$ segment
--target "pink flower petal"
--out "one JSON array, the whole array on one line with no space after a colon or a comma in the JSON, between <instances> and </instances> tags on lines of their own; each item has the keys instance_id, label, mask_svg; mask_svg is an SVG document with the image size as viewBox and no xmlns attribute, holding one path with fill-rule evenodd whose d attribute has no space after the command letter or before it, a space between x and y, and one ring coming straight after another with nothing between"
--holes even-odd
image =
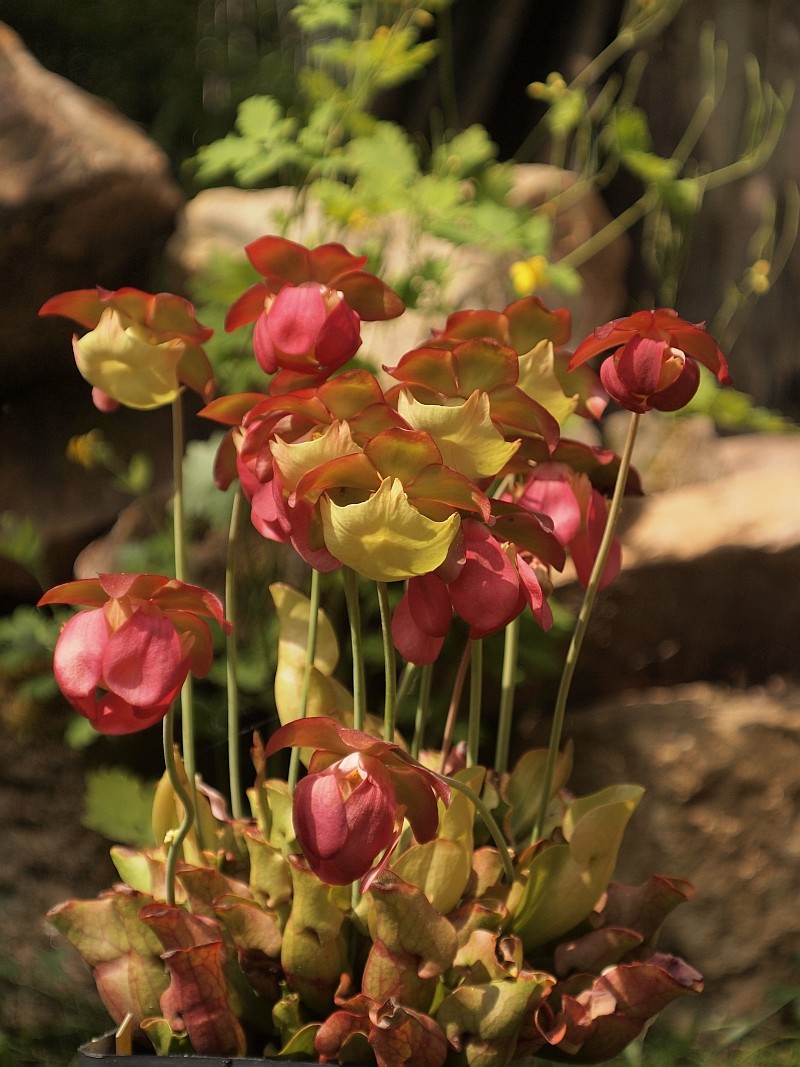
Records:
<instances>
[{"instance_id":1,"label":"pink flower petal","mask_svg":"<svg viewBox=\"0 0 800 1067\"><path fill-rule=\"evenodd\" d=\"M325 367L334 368L340 366L352 357L361 345L360 318L344 300L340 299L327 316L322 324L315 341L315 353L317 361Z\"/></svg>"},{"instance_id":2,"label":"pink flower petal","mask_svg":"<svg viewBox=\"0 0 800 1067\"><path fill-rule=\"evenodd\" d=\"M278 294L267 313L269 332L273 344L283 357L301 357L314 348L317 336L325 320L327 314L319 284L294 286L285 286ZM295 361L290 361L288 365L295 365ZM285 366L287 359L280 361Z\"/></svg>"},{"instance_id":3,"label":"pink flower petal","mask_svg":"<svg viewBox=\"0 0 800 1067\"><path fill-rule=\"evenodd\" d=\"M528 481L518 502L529 511L545 514L553 521L555 535L562 545L567 545L580 530L582 519L580 506L568 477L554 464L539 464Z\"/></svg>"},{"instance_id":4,"label":"pink flower petal","mask_svg":"<svg viewBox=\"0 0 800 1067\"><path fill-rule=\"evenodd\" d=\"M408 583L408 604L416 623L423 632L434 637L444 637L448 633L452 619L452 606L448 589L440 577L434 573L411 578Z\"/></svg>"},{"instance_id":5,"label":"pink flower petal","mask_svg":"<svg viewBox=\"0 0 800 1067\"><path fill-rule=\"evenodd\" d=\"M106 687L131 704L144 708L160 705L175 696L188 675L189 663L183 652L180 639L172 623L160 614L151 614L139 609L109 637L103 652L103 673Z\"/></svg>"},{"instance_id":6,"label":"pink flower petal","mask_svg":"<svg viewBox=\"0 0 800 1067\"><path fill-rule=\"evenodd\" d=\"M102 683L103 672L102 668L103 654L109 638L108 626L102 608L80 612L71 618L62 629L54 651L54 674L59 687L68 700L74 701L91 696L96 687Z\"/></svg>"},{"instance_id":7,"label":"pink flower petal","mask_svg":"<svg viewBox=\"0 0 800 1067\"><path fill-rule=\"evenodd\" d=\"M444 642L444 637L433 636L420 628L418 621L410 606L409 595L407 592L398 603L392 618L391 630L393 642L397 650L404 659L419 666L434 662L438 657ZM452 615L448 594L448 619Z\"/></svg>"},{"instance_id":8,"label":"pink flower petal","mask_svg":"<svg viewBox=\"0 0 800 1067\"><path fill-rule=\"evenodd\" d=\"M453 606L463 620L488 632L503 625L512 617L518 601L519 583L517 573L508 557L486 528L472 520L466 520L461 524L465 534L466 560L458 577L448 585Z\"/></svg>"}]
</instances>

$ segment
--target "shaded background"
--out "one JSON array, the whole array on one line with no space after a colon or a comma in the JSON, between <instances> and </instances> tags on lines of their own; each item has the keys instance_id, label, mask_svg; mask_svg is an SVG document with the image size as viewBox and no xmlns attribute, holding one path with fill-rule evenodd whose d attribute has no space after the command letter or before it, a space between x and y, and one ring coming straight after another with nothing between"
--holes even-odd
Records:
<instances>
[{"instance_id":1,"label":"shaded background","mask_svg":"<svg viewBox=\"0 0 800 1067\"><path fill-rule=\"evenodd\" d=\"M230 130L238 101L268 88L278 96L290 97L295 44L279 16L291 5L270 0L184 0L108 4L100 0L67 5L56 0L4 0L2 15L43 65L115 105L151 135L168 154L177 177L191 188L184 162L200 147ZM566 0L555 5L534 0L458 0L441 23L451 45L423 77L383 99L381 113L428 137L432 113L441 113L445 125L485 124L503 157L525 162L546 157L546 146L525 146L542 107L526 95L525 86L557 69L570 78L612 38L624 5L617 0ZM698 39L702 25L711 19L729 48L728 85L718 110L699 143L696 156L718 167L737 156L746 99L743 61L754 54L766 79L778 89L800 71L800 6L792 0L687 0L666 30L647 49L650 58L638 99L649 115L655 150L666 154L677 143L695 107L698 83ZM747 247L766 197L774 192L780 203L786 182L800 179L800 120L795 106L780 145L763 173L708 196L694 233L677 302L683 316L698 321L719 305L727 285L739 279L747 264ZM800 255L795 251L785 272L742 331L731 357L737 385L762 403L800 417L797 288L800 277ZM622 210L640 191L631 177L623 177L604 192L613 213ZM632 301L647 304L650 287L642 262L633 258L629 282Z\"/></svg>"}]
</instances>

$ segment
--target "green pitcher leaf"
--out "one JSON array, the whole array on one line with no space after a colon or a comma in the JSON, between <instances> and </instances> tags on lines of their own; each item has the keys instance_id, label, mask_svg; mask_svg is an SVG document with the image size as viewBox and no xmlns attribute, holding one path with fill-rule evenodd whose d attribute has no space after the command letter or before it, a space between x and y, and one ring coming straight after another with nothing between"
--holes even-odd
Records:
<instances>
[{"instance_id":1,"label":"green pitcher leaf","mask_svg":"<svg viewBox=\"0 0 800 1067\"><path fill-rule=\"evenodd\" d=\"M148 1035L157 1056L187 1056L192 1054L193 1049L186 1030L174 1031L166 1019L159 1017L151 1017L143 1021L142 1030Z\"/></svg>"},{"instance_id":2,"label":"green pitcher leaf","mask_svg":"<svg viewBox=\"0 0 800 1067\"><path fill-rule=\"evenodd\" d=\"M284 930L281 953L281 963L291 990L297 992L311 1011L324 1017L333 1008L333 999L343 974L349 973L348 945L342 930L344 915L349 907L349 887L324 885L299 858L292 858L290 862L294 889L293 907Z\"/></svg>"},{"instance_id":3,"label":"green pitcher leaf","mask_svg":"<svg viewBox=\"0 0 800 1067\"><path fill-rule=\"evenodd\" d=\"M527 953L562 936L586 918L607 888L612 876L625 828L643 793L642 787L627 785L610 787L588 797L576 799L567 807L563 822L563 833L566 840L563 844L547 844L534 854L521 881L509 901L512 914L510 929L521 938Z\"/></svg>"},{"instance_id":4,"label":"green pitcher leaf","mask_svg":"<svg viewBox=\"0 0 800 1067\"><path fill-rule=\"evenodd\" d=\"M175 1028L185 1027L195 1053L225 1056L242 1056L246 1048L245 1036L235 1010L238 1006L238 1000L227 980L224 970L226 951L223 942L218 940L165 952L163 958L171 975L171 984L160 1000L168 1022Z\"/></svg>"},{"instance_id":5,"label":"green pitcher leaf","mask_svg":"<svg viewBox=\"0 0 800 1067\"><path fill-rule=\"evenodd\" d=\"M99 995L115 1022L119 1024L129 1011L137 1024L148 1015L159 1013L159 999L167 985L163 965L159 958L160 942L138 918L139 909L152 899L126 887L95 900L66 902L48 912L48 919L74 946L92 969Z\"/></svg>"},{"instance_id":6,"label":"green pitcher leaf","mask_svg":"<svg viewBox=\"0 0 800 1067\"><path fill-rule=\"evenodd\" d=\"M292 876L287 862L280 849L264 841L260 831L252 827L246 829L243 835L250 859L250 888L256 900L270 908L276 908L290 901L292 892ZM273 818L273 828L277 833L276 822Z\"/></svg>"},{"instance_id":7,"label":"green pitcher leaf","mask_svg":"<svg viewBox=\"0 0 800 1067\"><path fill-rule=\"evenodd\" d=\"M110 851L112 861L122 881L130 887L142 893L153 893L153 868L151 860L145 852L115 845Z\"/></svg>"},{"instance_id":8,"label":"green pitcher leaf","mask_svg":"<svg viewBox=\"0 0 800 1067\"><path fill-rule=\"evenodd\" d=\"M450 966L457 950L457 936L453 927L431 904L421 890L397 877L393 872L385 871L375 879L367 893L372 903L370 911L370 930L373 940L384 942L392 951L406 953L416 958L418 975L423 978L438 976Z\"/></svg>"},{"instance_id":9,"label":"green pitcher leaf","mask_svg":"<svg viewBox=\"0 0 800 1067\"><path fill-rule=\"evenodd\" d=\"M539 810L547 753L546 748L526 751L518 760L505 782L502 792L510 807L504 822L505 828L510 832L511 840L519 844L528 842ZM572 745L567 745L557 758L551 793L552 798L567 784L572 768Z\"/></svg>"},{"instance_id":10,"label":"green pitcher leaf","mask_svg":"<svg viewBox=\"0 0 800 1067\"><path fill-rule=\"evenodd\" d=\"M270 958L279 959L282 939L281 930L276 916L251 900L232 897L224 897L214 905L217 916L239 951L259 951Z\"/></svg>"},{"instance_id":11,"label":"green pitcher leaf","mask_svg":"<svg viewBox=\"0 0 800 1067\"><path fill-rule=\"evenodd\" d=\"M424 844L412 846L393 861L393 869L403 880L419 889L439 914L446 915L457 906L469 881L471 873L471 853L460 844L438 838ZM460 795L454 793L454 800Z\"/></svg>"},{"instance_id":12,"label":"green pitcher leaf","mask_svg":"<svg viewBox=\"0 0 800 1067\"><path fill-rule=\"evenodd\" d=\"M374 940L362 974L361 991L379 1004L391 999L415 1010L426 1011L430 1009L438 983L435 976L421 977L419 973L419 958L406 952L391 951L381 940Z\"/></svg>"},{"instance_id":13,"label":"green pitcher leaf","mask_svg":"<svg viewBox=\"0 0 800 1067\"><path fill-rule=\"evenodd\" d=\"M462 1053L469 1067L505 1067L513 1055L522 1022L554 980L548 975L530 973L514 979L460 986L443 1001L435 1017L451 1044Z\"/></svg>"},{"instance_id":14,"label":"green pitcher leaf","mask_svg":"<svg viewBox=\"0 0 800 1067\"><path fill-rule=\"evenodd\" d=\"M271 1057L280 1060L295 1061L310 1060L315 1061L317 1057L315 1043L316 1035L320 1027L319 1023L315 1022L307 1024L299 1029L288 1038L279 1052L271 1053ZM364 1062L360 1059L353 1062Z\"/></svg>"}]
</instances>

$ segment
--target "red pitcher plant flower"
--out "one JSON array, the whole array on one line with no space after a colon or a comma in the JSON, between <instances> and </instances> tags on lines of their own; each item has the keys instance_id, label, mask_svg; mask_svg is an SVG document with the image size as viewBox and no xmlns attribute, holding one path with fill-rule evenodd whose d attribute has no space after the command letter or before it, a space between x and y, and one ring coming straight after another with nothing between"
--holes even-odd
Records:
<instances>
[{"instance_id":1,"label":"red pitcher plant flower","mask_svg":"<svg viewBox=\"0 0 800 1067\"><path fill-rule=\"evenodd\" d=\"M252 323L256 361L271 377L263 390L212 399L213 377L201 346L210 334L180 297L131 289L74 291L48 300L41 313L67 315L89 331L74 343L76 360L101 406L158 407L189 386L205 397L201 414L225 427L213 479L224 490L238 480L225 552L225 605L202 587L154 574L106 574L58 585L42 596L41 605L73 605L54 647L54 675L67 701L101 733L124 734L161 724L165 776L154 789L153 836L145 846L113 851L120 882L94 901L70 901L50 911L50 921L82 952L117 1028L159 1055L258 1057L402 1067L508 1067L528 1056L595 1063L622 1050L669 1000L700 991L701 979L686 963L655 952L665 915L692 895L688 882L660 877L635 887L613 882L622 836L643 794L639 786L612 783L587 796L570 791L571 746L561 742L572 678L596 594L620 569L620 548L614 534L625 496L641 491L630 461L641 411L673 410L694 394L701 362L724 383L728 364L711 336L670 311L640 312L601 327L569 357L570 315L528 296L500 310L456 310L431 337L409 351L380 355L391 382L350 362L360 345L361 321L391 319L404 309L398 296L339 243L309 248L267 235L245 249L261 279L233 303L225 323L229 331ZM554 577L571 558L584 590L553 705L548 746L512 754L525 726L515 719L514 680L536 657L521 655L519 617L528 610L543 632L553 623ZM271 698L246 692L237 645L261 632L252 595L236 597L260 570L240 559L242 504L258 534L283 546L268 553L270 569L292 568L270 579L278 634ZM210 674L208 712L224 707L229 745L226 796L212 795L196 774L190 677ZM621 455L561 435L567 418L600 418L610 394L634 412ZM253 739L251 781L241 781L242 695L274 731ZM227 670L211 672L213 623L232 635L231 621L250 611L226 645ZM184 578L187 553L176 521L176 573ZM177 518L184 456L174 447ZM269 777L279 751L289 766L285 777ZM328 617L324 596L337 584L343 589ZM457 722L468 672L469 714ZM602 352L607 355L599 376L587 362ZM180 744L175 737L178 692L182 699ZM500 653L502 671L483 667ZM372 670L380 646L383 671Z\"/></svg>"},{"instance_id":2,"label":"red pitcher plant flower","mask_svg":"<svg viewBox=\"0 0 800 1067\"><path fill-rule=\"evenodd\" d=\"M275 731L264 752L265 758L284 747L314 747L307 774L296 787L293 806L294 828L310 868L324 881L334 885L350 883L366 875L382 851L384 865L398 841L405 817L419 843L430 841L438 828L438 799L446 805L450 802L450 788L438 776L404 755L398 745L376 739L360 731L344 728L327 716L295 720Z\"/></svg>"},{"instance_id":3,"label":"red pitcher plant flower","mask_svg":"<svg viewBox=\"0 0 800 1067\"><path fill-rule=\"evenodd\" d=\"M435 343L450 347L456 342L482 338L490 338L516 352L519 360L516 384L522 391L540 402L560 424L570 413L597 420L607 405L608 398L596 373L588 366L570 367L570 354L566 348L571 332L571 315L567 309L549 309L538 297L529 296L509 304L502 312L481 309L454 312L449 316L443 329L435 334Z\"/></svg>"},{"instance_id":4,"label":"red pitcher plant flower","mask_svg":"<svg viewBox=\"0 0 800 1067\"><path fill-rule=\"evenodd\" d=\"M190 671L199 678L208 674L213 658L211 635L206 619L212 618L228 631L219 599L205 589L160 576L147 574L106 574L94 579L86 579L65 583L46 592L38 604L71 604L90 609L76 614L62 628L54 653L54 673L60 689L73 707L88 719L99 733L124 734L142 730L162 720Z\"/></svg>"},{"instance_id":5,"label":"red pitcher plant flower","mask_svg":"<svg viewBox=\"0 0 800 1067\"><path fill-rule=\"evenodd\" d=\"M700 381L699 362L707 367L722 385L731 382L726 359L716 342L701 324L692 324L680 318L674 309L659 309L652 311L640 311L626 317L614 320L598 328L578 346L570 363L570 369L578 368L595 355L614 349L601 365L600 376L605 389L623 407L634 412L644 412L653 408L663 411L675 411L686 405L696 392Z\"/></svg>"},{"instance_id":6,"label":"red pitcher plant flower","mask_svg":"<svg viewBox=\"0 0 800 1067\"><path fill-rule=\"evenodd\" d=\"M283 392L323 380L352 357L360 345L360 320L377 321L397 317L404 309L403 302L385 283L364 269L368 257L352 255L341 244L329 243L310 250L285 238L267 235L247 245L245 251L251 263L264 278L244 293L230 308L225 323L226 330L231 331L255 321L254 352L259 365L268 373L280 372L270 385L270 393Z\"/></svg>"},{"instance_id":7,"label":"red pitcher plant flower","mask_svg":"<svg viewBox=\"0 0 800 1067\"><path fill-rule=\"evenodd\" d=\"M99 287L92 289L69 291L51 298L40 309L39 315L62 315L89 329L82 337L73 336L73 349L78 371L93 387L93 399L99 410L112 411L120 404L134 409L149 410L171 403L184 385L198 392L207 402L214 394L214 374L202 346L214 332L198 323L192 304L171 293L150 294L129 287L111 291Z\"/></svg>"},{"instance_id":8,"label":"red pitcher plant flower","mask_svg":"<svg viewBox=\"0 0 800 1067\"><path fill-rule=\"evenodd\" d=\"M460 511L489 517L489 501L473 482L442 462L442 455L431 434L404 427L391 427L373 436L361 449L352 438L347 423L334 423L317 439L285 445L279 438L271 445L279 482L288 497L287 520L293 532L293 543L302 556L324 547L333 559L376 581L394 581L431 571L443 563L460 527Z\"/></svg>"},{"instance_id":9,"label":"red pitcher plant flower","mask_svg":"<svg viewBox=\"0 0 800 1067\"><path fill-rule=\"evenodd\" d=\"M539 625L546 631L552 627L553 615L546 598L551 586L545 576L548 566L563 569L565 553L552 531L552 524L546 516L535 515L501 501L492 501L492 527L471 518L463 520L460 534L446 562L434 571L409 579L406 591L396 607L392 621L392 635L395 646L404 658L418 665L434 662L438 658L454 612L469 624L471 640L489 636L507 625L528 607Z\"/></svg>"},{"instance_id":10,"label":"red pitcher plant flower","mask_svg":"<svg viewBox=\"0 0 800 1067\"><path fill-rule=\"evenodd\" d=\"M586 587L606 526L607 500L591 483L588 475L562 463L545 462L537 465L525 482L516 498L519 504L535 513L547 515L553 522L555 537L569 550L579 582ZM618 575L621 565L621 544L615 535L600 581L600 588L604 588Z\"/></svg>"}]
</instances>

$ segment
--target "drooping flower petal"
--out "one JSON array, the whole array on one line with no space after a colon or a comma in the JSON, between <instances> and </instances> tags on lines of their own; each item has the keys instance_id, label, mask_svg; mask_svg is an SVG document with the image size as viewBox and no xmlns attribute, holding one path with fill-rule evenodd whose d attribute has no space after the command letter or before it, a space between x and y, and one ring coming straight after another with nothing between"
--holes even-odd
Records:
<instances>
[{"instance_id":1,"label":"drooping flower petal","mask_svg":"<svg viewBox=\"0 0 800 1067\"><path fill-rule=\"evenodd\" d=\"M100 609L80 612L67 621L61 630L54 654L54 674L59 687L68 700L73 701L90 696L101 682L103 674L102 664L104 648L108 640L108 628L104 612Z\"/></svg>"},{"instance_id":2,"label":"drooping flower petal","mask_svg":"<svg viewBox=\"0 0 800 1067\"><path fill-rule=\"evenodd\" d=\"M335 557L361 574L377 581L394 581L435 570L443 561L460 525L460 516L454 513L442 521L430 520L409 503L401 482L395 478L385 478L375 493L361 503L339 506L326 495L319 500L326 547Z\"/></svg>"},{"instance_id":3,"label":"drooping flower petal","mask_svg":"<svg viewBox=\"0 0 800 1067\"><path fill-rule=\"evenodd\" d=\"M451 467L469 479L475 480L495 476L518 450L519 442L508 442L492 422L488 394L475 391L464 403L454 402L448 405L420 404L409 392L404 390L398 395L398 413L415 429L427 431L439 447L445 464Z\"/></svg>"},{"instance_id":4,"label":"drooping flower petal","mask_svg":"<svg viewBox=\"0 0 800 1067\"><path fill-rule=\"evenodd\" d=\"M394 646L401 656L409 662L419 666L435 662L441 651L444 641L444 636L433 636L421 628L410 605L408 592L399 600L392 617L391 632ZM448 594L448 611L451 610Z\"/></svg>"},{"instance_id":5,"label":"drooping flower petal","mask_svg":"<svg viewBox=\"0 0 800 1067\"><path fill-rule=\"evenodd\" d=\"M472 520L467 520L463 523L466 546L466 561L459 575L449 586L453 607L465 621L480 628L482 633L490 632L506 624L513 616L519 600L519 582L517 572L505 553L486 527Z\"/></svg>"},{"instance_id":6,"label":"drooping flower petal","mask_svg":"<svg viewBox=\"0 0 800 1067\"><path fill-rule=\"evenodd\" d=\"M172 402L180 391L177 370L183 347L182 342L173 340L156 345L151 343L140 327L132 326L124 329L117 311L108 308L103 313L96 328L73 342L75 357L79 371L87 381L124 406L142 410L150 410Z\"/></svg>"},{"instance_id":7,"label":"drooping flower petal","mask_svg":"<svg viewBox=\"0 0 800 1067\"><path fill-rule=\"evenodd\" d=\"M151 615L139 609L109 637L103 652L103 674L107 688L131 704L145 706L165 703L177 693L186 677L189 667L173 624L163 616Z\"/></svg>"}]
</instances>

